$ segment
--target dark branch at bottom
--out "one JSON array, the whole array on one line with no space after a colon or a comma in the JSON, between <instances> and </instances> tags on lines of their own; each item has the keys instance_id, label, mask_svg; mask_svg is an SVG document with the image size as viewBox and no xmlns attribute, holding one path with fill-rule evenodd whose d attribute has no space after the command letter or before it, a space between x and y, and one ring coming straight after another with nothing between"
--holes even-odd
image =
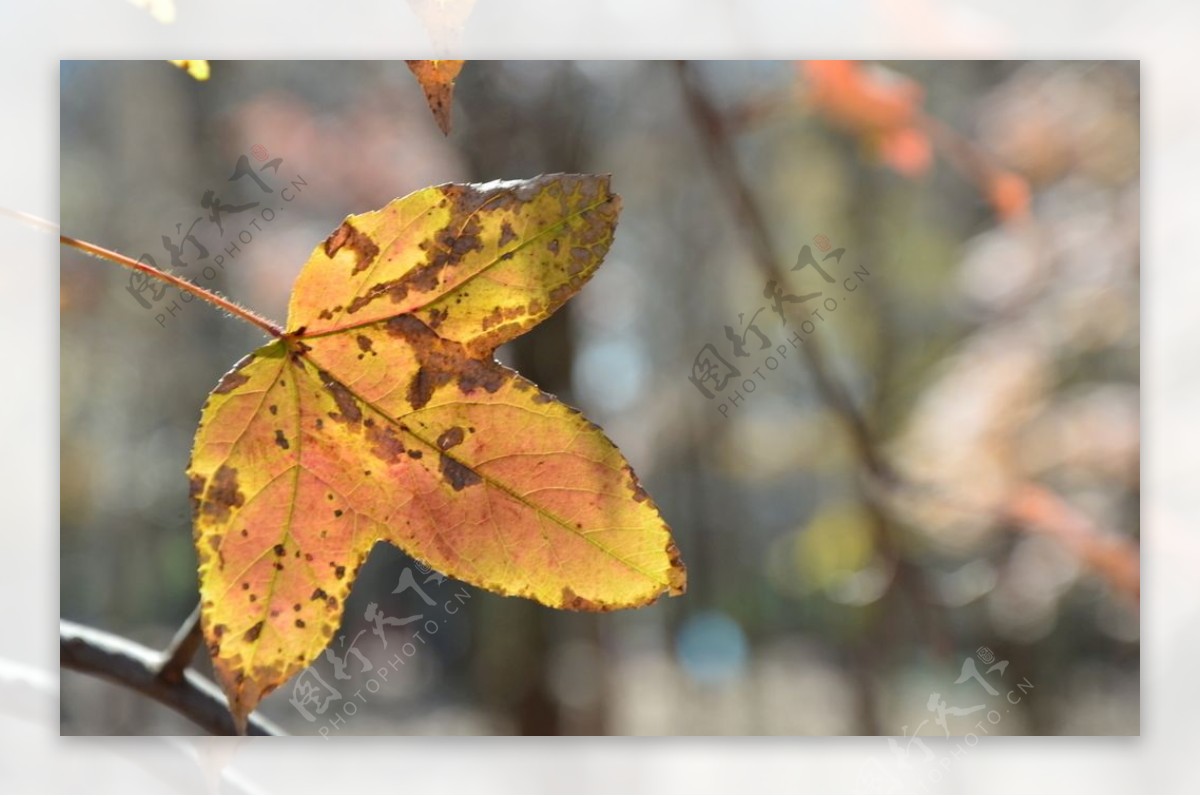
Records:
<instances>
[{"instance_id":1,"label":"dark branch at bottom","mask_svg":"<svg viewBox=\"0 0 1200 796\"><path fill-rule=\"evenodd\" d=\"M60 622L60 662L62 667L99 677L137 692L171 708L214 735L236 735L237 731L226 701L216 685L190 670L182 672L182 676L175 681L160 676L163 655L121 637L64 620ZM253 713L247 721L247 735L286 735L277 725Z\"/></svg>"}]
</instances>

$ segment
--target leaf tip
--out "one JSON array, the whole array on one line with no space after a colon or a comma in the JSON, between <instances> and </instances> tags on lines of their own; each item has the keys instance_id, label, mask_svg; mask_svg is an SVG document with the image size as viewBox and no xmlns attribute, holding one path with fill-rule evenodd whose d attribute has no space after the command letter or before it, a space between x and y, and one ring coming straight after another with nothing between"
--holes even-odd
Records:
<instances>
[{"instance_id":1,"label":"leaf tip","mask_svg":"<svg viewBox=\"0 0 1200 796\"><path fill-rule=\"evenodd\" d=\"M406 60L406 64L420 84L425 94L428 104L440 130L448 137L451 130L451 111L455 82L464 62L460 60Z\"/></svg>"}]
</instances>

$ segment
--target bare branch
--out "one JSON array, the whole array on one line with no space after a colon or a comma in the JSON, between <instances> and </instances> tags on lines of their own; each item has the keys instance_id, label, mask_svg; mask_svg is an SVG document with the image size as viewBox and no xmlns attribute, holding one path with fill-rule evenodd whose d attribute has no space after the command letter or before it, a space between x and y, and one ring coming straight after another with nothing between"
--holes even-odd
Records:
<instances>
[{"instance_id":1,"label":"bare branch","mask_svg":"<svg viewBox=\"0 0 1200 796\"><path fill-rule=\"evenodd\" d=\"M192 613L177 632L165 654L157 675L161 679L169 683L179 683L183 679L184 673L197 651L203 639L200 621L200 607L198 603Z\"/></svg>"},{"instance_id":2,"label":"bare branch","mask_svg":"<svg viewBox=\"0 0 1200 796\"><path fill-rule=\"evenodd\" d=\"M897 476L880 453L867 422L856 406L849 392L829 367L816 337L808 337L800 347L820 398L846 426L862 469L869 481L862 490L863 502L872 520L873 537L878 548L895 572L894 582L905 590L913 604L915 619L922 624L934 648L947 654L952 644L930 612L934 606L920 569L901 555L891 519L874 493L876 486L896 487ZM764 214L739 166L726 119L710 100L695 74L686 62L676 62L677 75L685 105L722 194L728 199L755 262L766 278L783 283L788 282L788 274L774 247Z\"/></svg>"},{"instance_id":3,"label":"bare branch","mask_svg":"<svg viewBox=\"0 0 1200 796\"><path fill-rule=\"evenodd\" d=\"M162 654L110 633L63 620L60 624L60 663L65 668L100 677L149 697L185 716L210 733L217 735L237 735L236 728L226 700L216 685L192 671L184 671L178 682L169 682L159 675L165 659ZM283 731L271 722L253 713L247 721L247 735L286 735Z\"/></svg>"}]
</instances>

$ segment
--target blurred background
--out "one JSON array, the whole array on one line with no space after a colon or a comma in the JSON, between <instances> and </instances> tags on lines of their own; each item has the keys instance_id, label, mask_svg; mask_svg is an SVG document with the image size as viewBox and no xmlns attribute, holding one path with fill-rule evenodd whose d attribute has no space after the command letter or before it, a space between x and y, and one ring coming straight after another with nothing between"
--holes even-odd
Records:
<instances>
[{"instance_id":1,"label":"blurred background","mask_svg":"<svg viewBox=\"0 0 1200 796\"><path fill-rule=\"evenodd\" d=\"M624 206L613 249L591 283L557 315L500 352L500 358L599 423L624 452L671 525L689 570L689 594L639 611L593 616L558 612L438 578L396 549L379 545L360 574L332 652L304 673L337 694L319 714L286 684L260 710L294 734L614 734L965 735L983 721L988 734L1137 734L1139 730L1139 77L1136 63L467 62L457 82L451 136L442 136L404 62L215 62L203 83L165 62L61 64L61 214L63 233L156 262L280 321L300 265L341 220L426 185L572 172L610 173ZM61 289L61 616L162 648L198 601L185 469L200 408L219 376L263 338L251 327L64 247ZM63 734L187 734L196 728L166 709L114 686L63 672ZM441 622L435 635L384 622L418 615Z\"/></svg>"}]
</instances>

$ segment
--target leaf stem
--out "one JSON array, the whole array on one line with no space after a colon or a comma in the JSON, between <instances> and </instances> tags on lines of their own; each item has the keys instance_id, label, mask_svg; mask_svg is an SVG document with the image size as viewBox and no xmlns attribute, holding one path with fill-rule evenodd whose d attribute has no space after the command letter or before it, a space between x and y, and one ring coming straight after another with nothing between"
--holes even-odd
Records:
<instances>
[{"instance_id":1,"label":"leaf stem","mask_svg":"<svg viewBox=\"0 0 1200 796\"><path fill-rule=\"evenodd\" d=\"M284 330L276 324L216 293L142 262L97 245L60 234L60 242L96 257L110 261L122 266L148 275L191 293L207 301L215 306L260 328L273 337L280 338L285 335Z\"/></svg>"}]
</instances>

